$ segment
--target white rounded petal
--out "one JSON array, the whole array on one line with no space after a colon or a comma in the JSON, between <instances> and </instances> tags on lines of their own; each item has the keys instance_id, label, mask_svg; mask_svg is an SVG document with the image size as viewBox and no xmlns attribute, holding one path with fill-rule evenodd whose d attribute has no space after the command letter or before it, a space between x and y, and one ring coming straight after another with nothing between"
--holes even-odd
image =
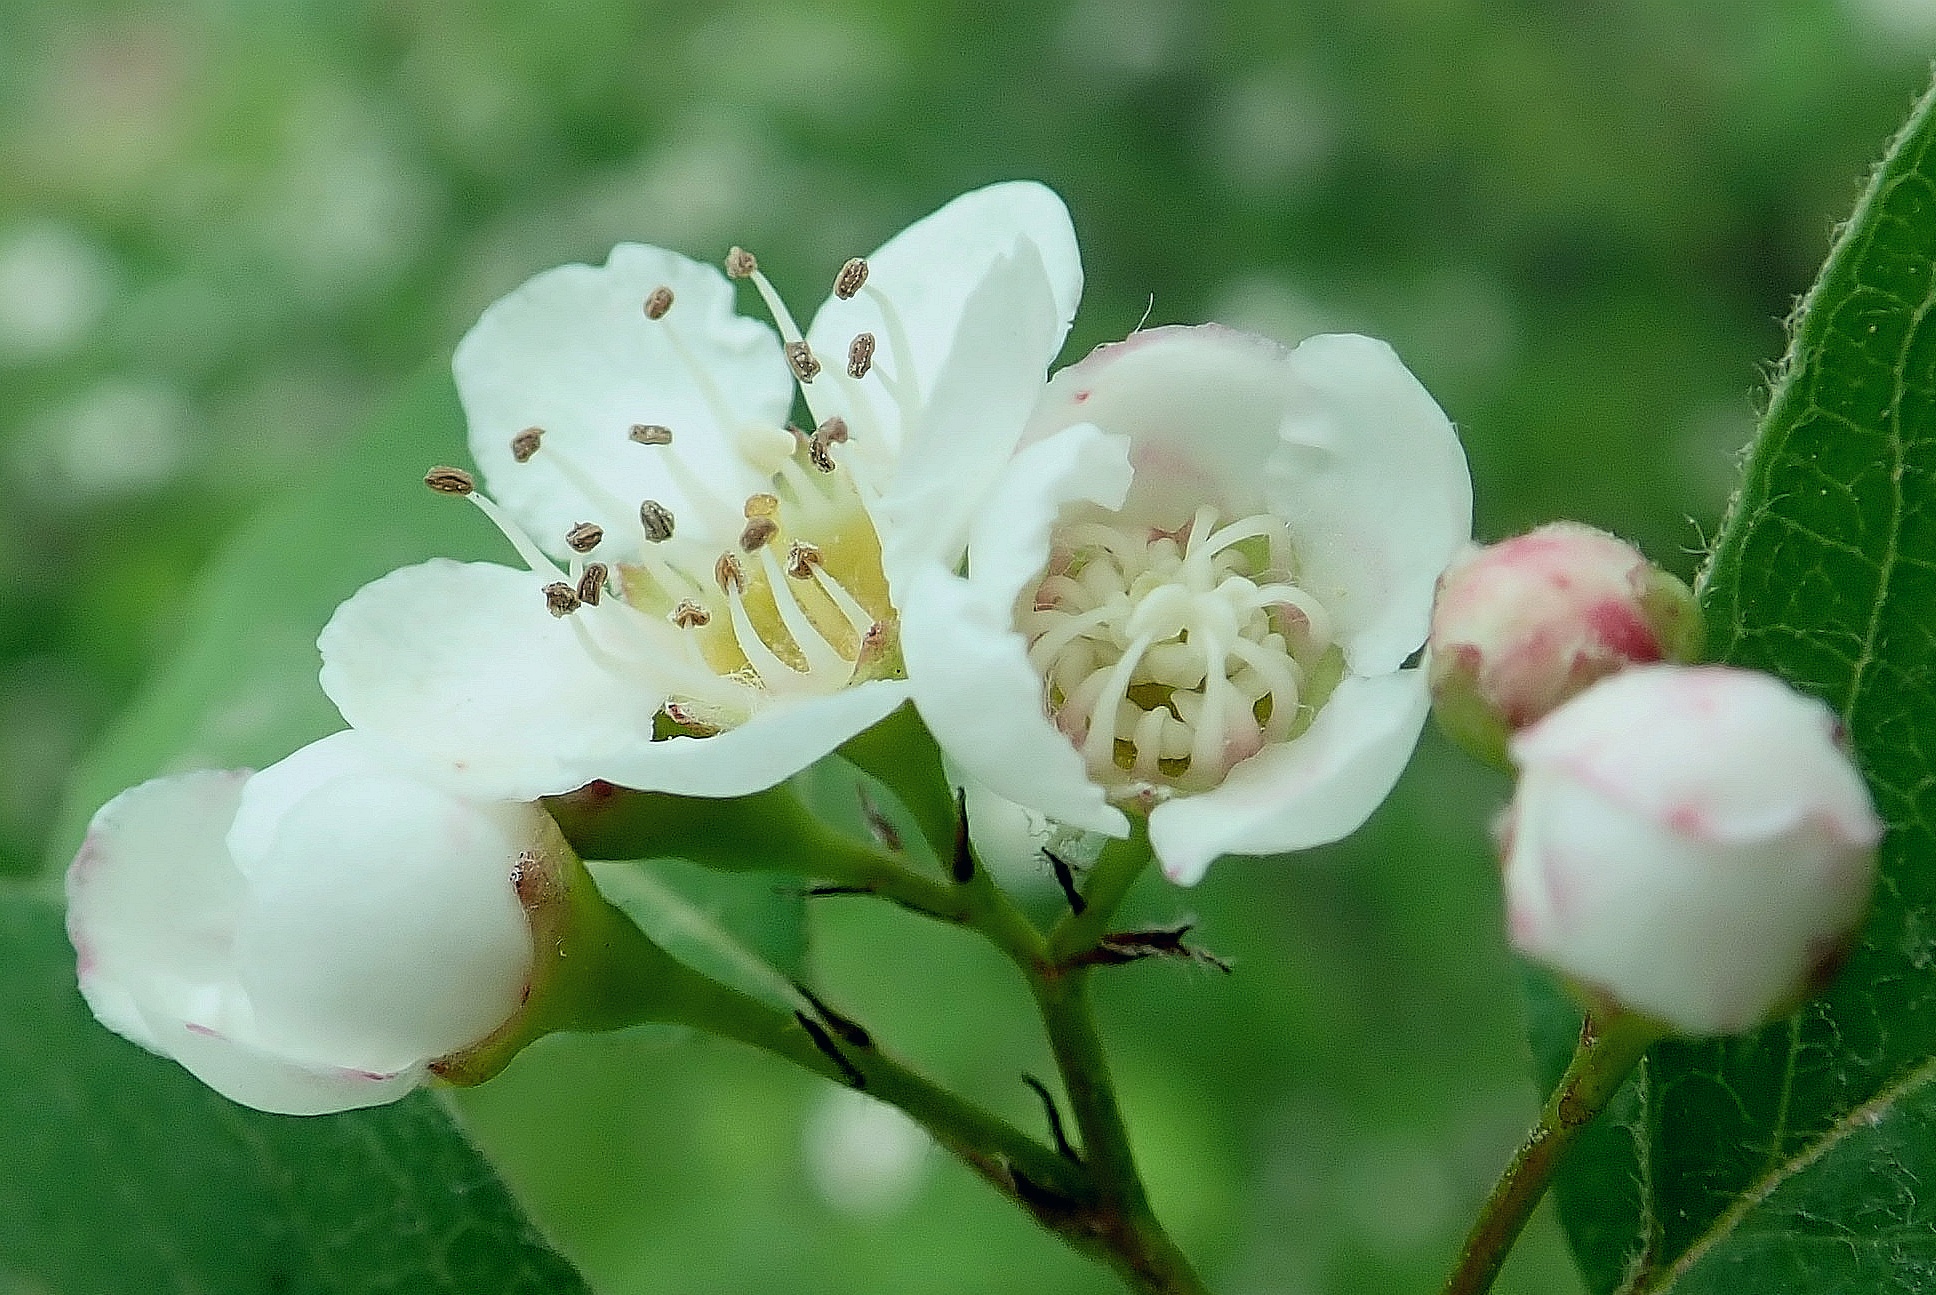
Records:
<instances>
[{"instance_id":1,"label":"white rounded petal","mask_svg":"<svg viewBox=\"0 0 1936 1295\"><path fill-rule=\"evenodd\" d=\"M1815 821L1848 845L1873 846L1881 831L1867 788L1838 743L1839 723L1827 706L1762 673L1731 668L1662 665L1630 669L1601 682L1514 739L1510 753L1521 767L1563 768L1572 779L1594 785L1630 811L1717 842L1734 843L1770 837Z\"/></svg>"},{"instance_id":2,"label":"white rounded petal","mask_svg":"<svg viewBox=\"0 0 1936 1295\"><path fill-rule=\"evenodd\" d=\"M600 761L593 776L627 787L689 796L734 797L760 792L801 771L892 712L910 696L908 683L902 680L872 680L823 696L767 704L743 725L706 737L674 737L656 742L635 744Z\"/></svg>"},{"instance_id":3,"label":"white rounded petal","mask_svg":"<svg viewBox=\"0 0 1936 1295\"><path fill-rule=\"evenodd\" d=\"M437 560L400 569L368 585L337 609L320 637L322 687L351 726L385 737L446 768L472 795L523 800L573 789L593 779L602 760L647 742L666 693L642 669L636 678L617 679L589 655L580 638L582 613L554 618L545 607L539 577L491 564Z\"/></svg>"},{"instance_id":4,"label":"white rounded petal","mask_svg":"<svg viewBox=\"0 0 1936 1295\"><path fill-rule=\"evenodd\" d=\"M953 347L937 381L920 429L906 441L884 496L871 510L883 542L883 563L892 589L906 582L912 572L933 562L951 570L959 564L972 522L980 514L986 493L1009 463L1045 380L1045 366L1066 327L1040 256L1032 243L1022 242L1011 255L998 256L965 305Z\"/></svg>"},{"instance_id":5,"label":"white rounded petal","mask_svg":"<svg viewBox=\"0 0 1936 1295\"><path fill-rule=\"evenodd\" d=\"M383 1104L402 1098L424 1080L426 1067L419 1065L388 1075L330 1066L306 1066L219 1033L193 1027L171 1019L157 1018L152 1023L162 1050L215 1091L240 1104L274 1114L321 1115Z\"/></svg>"},{"instance_id":6,"label":"white rounded petal","mask_svg":"<svg viewBox=\"0 0 1936 1295\"><path fill-rule=\"evenodd\" d=\"M407 752L370 733L350 728L307 745L246 779L226 837L226 847L234 865L246 878L268 853L283 815L300 800L339 778L368 775L377 770L425 772Z\"/></svg>"},{"instance_id":7,"label":"white rounded petal","mask_svg":"<svg viewBox=\"0 0 1936 1295\"><path fill-rule=\"evenodd\" d=\"M1298 582L1326 605L1354 673L1376 675L1393 670L1426 639L1434 582L1471 533L1471 487L1463 452L1443 412L1384 343L1350 334L1312 337L1292 351L1257 335L1209 325L1151 329L1104 348L1056 374L1031 420L1025 443L1083 421L1131 438L1137 479L1125 508L1134 518L1172 527L1186 521L1198 503L1213 502L1230 518L1268 508L1290 524L1298 552Z\"/></svg>"},{"instance_id":8,"label":"white rounded petal","mask_svg":"<svg viewBox=\"0 0 1936 1295\"><path fill-rule=\"evenodd\" d=\"M876 363L889 375L911 374L910 403L924 407L946 367L964 309L998 260L1015 252L1021 243L1033 244L1053 293L1055 326L1043 337L1032 367L1040 375L1059 351L1081 296L1082 272L1073 227L1061 199L1038 182L1016 181L996 184L965 194L904 230L868 257L868 288L849 301L830 298L817 313L806 335L814 350L832 367L842 361L854 336L862 332L874 333L878 346ZM851 402L860 402L864 411L849 417L858 429L874 426L899 449L903 411L877 376L855 384L829 384L851 411ZM902 327L899 334L881 312L879 296L890 301Z\"/></svg>"},{"instance_id":9,"label":"white rounded petal","mask_svg":"<svg viewBox=\"0 0 1936 1295\"><path fill-rule=\"evenodd\" d=\"M245 884L223 845L248 775L243 771L205 771L149 781L118 795L95 814L81 849L67 872L68 930L77 953L80 989L98 1018L111 1029L152 1050L168 1052L168 1046L147 1023L151 1014L166 1019L225 1020L235 1012L232 997L223 990L233 977L232 937L245 896Z\"/></svg>"},{"instance_id":10,"label":"white rounded petal","mask_svg":"<svg viewBox=\"0 0 1936 1295\"><path fill-rule=\"evenodd\" d=\"M569 557L562 538L573 524L590 520L629 544L639 537L638 505L648 497L664 503L687 529L704 524L707 516L666 468L668 450L731 505L768 485L747 465L739 448L751 428L771 433L785 423L793 401L793 383L776 336L766 324L735 314L735 287L720 270L654 246L620 245L603 266L567 265L541 273L487 309L457 348L452 366L469 426L470 446L493 494L554 556ZM634 424L660 424L674 433L671 447L635 445L627 435ZM531 426L544 429L542 448L525 464L514 461L510 441ZM661 285L672 289L675 304L660 321L645 317L643 303Z\"/></svg>"},{"instance_id":11,"label":"white rounded petal","mask_svg":"<svg viewBox=\"0 0 1936 1295\"><path fill-rule=\"evenodd\" d=\"M1215 859L1224 854L1266 855L1304 849L1338 840L1356 830L1384 800L1408 763L1430 707L1423 672L1415 669L1368 678L1352 676L1343 680L1318 712L1309 729L1290 742L1269 747L1235 766L1220 786L1201 794L1176 798L1154 808L1150 821L1151 842L1167 877L1180 884L1195 884Z\"/></svg>"},{"instance_id":12,"label":"white rounded petal","mask_svg":"<svg viewBox=\"0 0 1936 1295\"><path fill-rule=\"evenodd\" d=\"M259 1038L284 1057L381 1073L399 1071L475 1043L507 1020L518 1007L530 974L531 932L513 886L512 867L538 841L542 812L528 804L480 803L377 769L333 778L293 802L281 816L267 852L250 870L250 900L236 936L240 980L254 1005Z\"/></svg>"},{"instance_id":13,"label":"white rounded petal","mask_svg":"<svg viewBox=\"0 0 1936 1295\"><path fill-rule=\"evenodd\" d=\"M934 565L911 583L902 608L902 645L917 705L938 742L963 771L1000 796L1076 827L1122 836L1128 832L1127 820L1089 777L1074 745L1051 721L1045 708L1042 679L1028 661L1026 640L1014 627L1015 602L1048 563L1051 530L1063 505L1085 501L1104 507L1118 507L1131 481L1125 440L1091 427L1077 427L1020 452L999 481L970 538L968 581Z\"/></svg>"}]
</instances>

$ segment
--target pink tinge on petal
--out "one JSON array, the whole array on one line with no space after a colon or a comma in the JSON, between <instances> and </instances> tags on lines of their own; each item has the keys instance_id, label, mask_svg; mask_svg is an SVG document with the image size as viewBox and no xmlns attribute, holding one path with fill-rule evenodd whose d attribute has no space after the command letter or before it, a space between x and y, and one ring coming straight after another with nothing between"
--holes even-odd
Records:
<instances>
[{"instance_id":1,"label":"pink tinge on petal","mask_svg":"<svg viewBox=\"0 0 1936 1295\"><path fill-rule=\"evenodd\" d=\"M337 1067L332 1070L339 1078L372 1083L384 1083L395 1079L402 1071L393 1071L387 1073L355 1068Z\"/></svg>"},{"instance_id":2,"label":"pink tinge on petal","mask_svg":"<svg viewBox=\"0 0 1936 1295\"><path fill-rule=\"evenodd\" d=\"M1587 608L1583 616L1595 637L1605 646L1629 661L1637 663L1652 663L1662 659L1662 648L1656 635L1641 617L1632 603L1618 600L1604 600Z\"/></svg>"},{"instance_id":3,"label":"pink tinge on petal","mask_svg":"<svg viewBox=\"0 0 1936 1295\"><path fill-rule=\"evenodd\" d=\"M219 1032L208 1026L194 1022L184 1022L185 1028L192 1033L204 1037L220 1040L226 1037Z\"/></svg>"}]
</instances>

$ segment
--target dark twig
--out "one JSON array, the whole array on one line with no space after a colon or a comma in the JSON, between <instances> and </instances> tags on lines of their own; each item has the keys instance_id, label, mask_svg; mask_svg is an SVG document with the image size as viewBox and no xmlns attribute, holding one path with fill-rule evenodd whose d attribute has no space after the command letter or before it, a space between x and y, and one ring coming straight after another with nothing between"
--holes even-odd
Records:
<instances>
[{"instance_id":1,"label":"dark twig","mask_svg":"<svg viewBox=\"0 0 1936 1295\"><path fill-rule=\"evenodd\" d=\"M819 1017L834 1034L851 1046L860 1049L871 1049L873 1045L871 1035L858 1023L832 1009L813 991L801 982L793 981L793 988L809 1002Z\"/></svg>"},{"instance_id":2,"label":"dark twig","mask_svg":"<svg viewBox=\"0 0 1936 1295\"><path fill-rule=\"evenodd\" d=\"M1112 933L1102 937L1095 947L1074 959L1075 965L1120 965L1155 957L1182 959L1213 968L1226 974L1233 970L1230 963L1214 954L1186 943L1185 938L1194 927L1195 922L1186 922L1174 927Z\"/></svg>"},{"instance_id":3,"label":"dark twig","mask_svg":"<svg viewBox=\"0 0 1936 1295\"><path fill-rule=\"evenodd\" d=\"M1023 1072L1021 1078L1038 1096L1044 1107L1051 1135L1059 1154L1072 1162L1081 1163L1081 1157L1068 1140L1058 1105L1046 1085L1032 1075Z\"/></svg>"},{"instance_id":4,"label":"dark twig","mask_svg":"<svg viewBox=\"0 0 1936 1295\"><path fill-rule=\"evenodd\" d=\"M850 1087L864 1091L867 1087L865 1075L848 1059L822 1025L804 1012L795 1011L795 1018L819 1051L831 1060L840 1070Z\"/></svg>"},{"instance_id":5,"label":"dark twig","mask_svg":"<svg viewBox=\"0 0 1936 1295\"><path fill-rule=\"evenodd\" d=\"M1081 894L1076 884L1072 867L1061 855L1044 847L1040 852L1048 862L1057 883L1064 895L1072 914L1079 917L1086 911L1088 904Z\"/></svg>"},{"instance_id":6,"label":"dark twig","mask_svg":"<svg viewBox=\"0 0 1936 1295\"><path fill-rule=\"evenodd\" d=\"M974 879L975 871L975 861L970 841L965 789L957 792L956 803L957 808L954 847L951 868L953 880L958 884L965 885Z\"/></svg>"}]
</instances>

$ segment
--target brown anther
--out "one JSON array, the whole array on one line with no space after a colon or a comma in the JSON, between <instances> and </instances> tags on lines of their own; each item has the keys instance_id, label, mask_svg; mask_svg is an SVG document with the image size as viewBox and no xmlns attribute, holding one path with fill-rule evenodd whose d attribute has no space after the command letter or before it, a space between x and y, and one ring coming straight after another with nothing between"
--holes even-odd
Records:
<instances>
[{"instance_id":1,"label":"brown anther","mask_svg":"<svg viewBox=\"0 0 1936 1295\"><path fill-rule=\"evenodd\" d=\"M803 580L811 579L813 568L823 565L823 558L820 550L812 544L802 540L795 540L790 546L786 555L785 568L790 577Z\"/></svg>"},{"instance_id":2,"label":"brown anther","mask_svg":"<svg viewBox=\"0 0 1936 1295\"><path fill-rule=\"evenodd\" d=\"M669 618L679 628L697 628L707 626L712 619L711 614L703 605L691 600L682 600L673 610Z\"/></svg>"},{"instance_id":3,"label":"brown anther","mask_svg":"<svg viewBox=\"0 0 1936 1295\"><path fill-rule=\"evenodd\" d=\"M475 489L475 481L469 473L461 469L445 465L438 465L429 470L424 477L425 484L435 492L459 496L470 495Z\"/></svg>"},{"instance_id":4,"label":"brown anther","mask_svg":"<svg viewBox=\"0 0 1936 1295\"><path fill-rule=\"evenodd\" d=\"M580 553L588 553L602 542L604 535L602 528L591 522L581 522L572 527L566 536L566 543L574 551Z\"/></svg>"},{"instance_id":5,"label":"brown anther","mask_svg":"<svg viewBox=\"0 0 1936 1295\"><path fill-rule=\"evenodd\" d=\"M771 517L776 515L780 507L778 497L768 493L757 493L748 497L744 505L744 516L750 519L758 517Z\"/></svg>"},{"instance_id":6,"label":"brown anther","mask_svg":"<svg viewBox=\"0 0 1936 1295\"><path fill-rule=\"evenodd\" d=\"M512 438L510 448L515 461L521 464L529 461L540 447L541 441L544 434L543 429L538 427L528 427Z\"/></svg>"},{"instance_id":7,"label":"brown anther","mask_svg":"<svg viewBox=\"0 0 1936 1295\"><path fill-rule=\"evenodd\" d=\"M890 638L890 628L886 622L875 621L863 635L859 646L858 659L867 659L880 655L888 645Z\"/></svg>"},{"instance_id":8,"label":"brown anther","mask_svg":"<svg viewBox=\"0 0 1936 1295\"><path fill-rule=\"evenodd\" d=\"M562 617L576 611L581 604L581 600L572 585L562 582L553 582L543 587L547 608L554 617Z\"/></svg>"},{"instance_id":9,"label":"brown anther","mask_svg":"<svg viewBox=\"0 0 1936 1295\"><path fill-rule=\"evenodd\" d=\"M863 379L870 370L876 347L876 339L872 333L862 332L855 337L849 347L847 369L849 376L855 379Z\"/></svg>"},{"instance_id":10,"label":"brown anther","mask_svg":"<svg viewBox=\"0 0 1936 1295\"><path fill-rule=\"evenodd\" d=\"M657 501L648 499L641 503L639 512L640 522L647 539L655 543L669 540L674 532L674 518L672 513Z\"/></svg>"},{"instance_id":11,"label":"brown anther","mask_svg":"<svg viewBox=\"0 0 1936 1295\"><path fill-rule=\"evenodd\" d=\"M779 525L768 516L755 516L749 519L741 534L739 541L741 548L749 554L758 552L769 544L779 532Z\"/></svg>"},{"instance_id":12,"label":"brown anther","mask_svg":"<svg viewBox=\"0 0 1936 1295\"><path fill-rule=\"evenodd\" d=\"M609 573L609 568L603 563L593 562L586 565L579 579L576 591L578 597L585 606L598 606L602 597L604 585Z\"/></svg>"},{"instance_id":13,"label":"brown anther","mask_svg":"<svg viewBox=\"0 0 1936 1295\"><path fill-rule=\"evenodd\" d=\"M816 469L824 473L832 473L836 466L828 451L827 446L817 439L811 439L808 444L808 457Z\"/></svg>"},{"instance_id":14,"label":"brown anther","mask_svg":"<svg viewBox=\"0 0 1936 1295\"><path fill-rule=\"evenodd\" d=\"M715 565L714 573L716 582L723 592L731 593L743 591L746 586L746 577L744 568L738 557L729 552L721 555Z\"/></svg>"},{"instance_id":15,"label":"brown anther","mask_svg":"<svg viewBox=\"0 0 1936 1295\"><path fill-rule=\"evenodd\" d=\"M725 271L731 279L745 279L758 272L758 262L753 254L737 245L730 249L725 261Z\"/></svg>"},{"instance_id":16,"label":"brown anther","mask_svg":"<svg viewBox=\"0 0 1936 1295\"><path fill-rule=\"evenodd\" d=\"M847 425L842 418L836 415L825 420L815 430L809 446L809 457L817 468L823 472L832 472L835 466L829 451L830 446L847 442L849 438Z\"/></svg>"},{"instance_id":17,"label":"brown anther","mask_svg":"<svg viewBox=\"0 0 1936 1295\"><path fill-rule=\"evenodd\" d=\"M672 433L670 429L661 425L643 424L634 424L629 430L629 439L636 443L644 445L666 445L672 442Z\"/></svg>"},{"instance_id":18,"label":"brown anther","mask_svg":"<svg viewBox=\"0 0 1936 1295\"><path fill-rule=\"evenodd\" d=\"M835 295L842 300L849 300L857 294L865 283L868 276L869 266L864 259L856 257L846 261L835 277L833 288Z\"/></svg>"},{"instance_id":19,"label":"brown anther","mask_svg":"<svg viewBox=\"0 0 1936 1295\"><path fill-rule=\"evenodd\" d=\"M783 349L787 360L796 378L803 384L811 382L821 369L820 363L814 356L808 344L804 341L786 343Z\"/></svg>"},{"instance_id":20,"label":"brown anther","mask_svg":"<svg viewBox=\"0 0 1936 1295\"><path fill-rule=\"evenodd\" d=\"M661 285L650 293L644 304L644 313L650 319L655 321L663 318L672 307L675 296L669 287Z\"/></svg>"}]
</instances>

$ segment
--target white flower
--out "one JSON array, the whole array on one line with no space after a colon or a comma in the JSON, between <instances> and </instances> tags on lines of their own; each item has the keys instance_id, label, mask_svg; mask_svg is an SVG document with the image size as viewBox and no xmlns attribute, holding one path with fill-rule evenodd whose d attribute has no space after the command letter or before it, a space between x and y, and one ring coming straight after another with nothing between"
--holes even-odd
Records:
<instances>
[{"instance_id":1,"label":"white flower","mask_svg":"<svg viewBox=\"0 0 1936 1295\"><path fill-rule=\"evenodd\" d=\"M1648 562L1634 547L1606 533L1574 522L1556 522L1490 546L1470 548L1441 577L1428 644L1428 668L1436 713L1442 726L1472 752L1501 763L1509 734L1537 720L1597 680L1629 665L1690 660L1698 651L1703 628L1698 606L1686 585Z\"/></svg>"},{"instance_id":2,"label":"white flower","mask_svg":"<svg viewBox=\"0 0 1936 1295\"><path fill-rule=\"evenodd\" d=\"M513 869L563 844L549 818L530 804L482 803L452 794L416 776L375 740L352 731L325 738L259 773L205 771L150 781L122 793L99 811L67 876L69 934L77 951L80 989L96 1016L113 1031L180 1064L233 1101L277 1113L314 1114L395 1101L423 1080L430 1062L483 1040L518 1011L532 966L533 940L514 882Z\"/></svg>"},{"instance_id":3,"label":"white flower","mask_svg":"<svg viewBox=\"0 0 1936 1295\"><path fill-rule=\"evenodd\" d=\"M1648 666L1605 679L1517 736L1510 747L1521 777L1502 831L1510 936L1520 951L1570 976L1592 992L1692 1036L1742 1031L1791 1006L1848 945L1868 904L1881 827L1865 785L1838 740L1839 726L1830 709L1763 674L1720 667Z\"/></svg>"},{"instance_id":4,"label":"white flower","mask_svg":"<svg viewBox=\"0 0 1936 1295\"><path fill-rule=\"evenodd\" d=\"M734 313L734 286L722 272L657 247L619 246L603 267L567 266L541 274L488 310L458 348L454 368L475 455L496 503L452 469L433 473L433 483L472 497L508 535L529 569L436 561L391 573L345 603L322 634L323 686L352 726L383 734L459 771L480 794L529 799L598 780L683 794L733 796L764 789L817 759L903 702L897 611L907 571L957 561L974 509L1011 452L1075 310L1081 275L1072 229L1060 200L1040 185L1013 182L966 194L843 271L804 339L751 257L735 248L727 270L757 287L780 331ZM815 423L811 435L788 429L797 384Z\"/></svg>"},{"instance_id":5,"label":"white flower","mask_svg":"<svg viewBox=\"0 0 1936 1295\"><path fill-rule=\"evenodd\" d=\"M1428 708L1423 672L1401 667L1426 638L1434 581L1470 535L1471 489L1463 452L1443 412L1384 344L1358 336L1315 336L1293 350L1250 334L1206 326L1153 329L1101 350L1055 375L1030 420L1021 449L970 533L965 579L933 567L903 602L903 646L923 716L961 770L996 793L1072 826L1122 836L1129 828L1121 806L1148 811L1151 843L1170 878L1190 884L1222 853L1273 853L1323 844L1353 831L1387 794L1408 759Z\"/></svg>"}]
</instances>

